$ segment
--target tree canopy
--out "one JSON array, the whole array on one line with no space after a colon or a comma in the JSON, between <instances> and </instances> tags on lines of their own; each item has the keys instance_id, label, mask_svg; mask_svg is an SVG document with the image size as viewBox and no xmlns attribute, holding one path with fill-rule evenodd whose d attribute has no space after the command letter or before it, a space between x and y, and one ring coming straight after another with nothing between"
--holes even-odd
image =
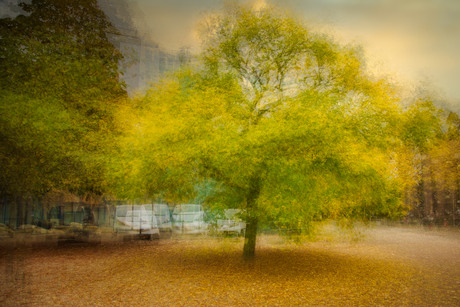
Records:
<instances>
[{"instance_id":1,"label":"tree canopy","mask_svg":"<svg viewBox=\"0 0 460 307\"><path fill-rule=\"evenodd\" d=\"M13 19L9 18L1 18L0 31L2 43L0 58L1 77L2 81L1 86L3 90L12 89L17 92L43 96L52 94L61 98L68 103L67 107L85 107L83 101L88 100L88 96L107 99L124 93L123 85L118 82L118 62L124 56L107 40L106 32L113 29L103 11L99 9L95 0L76 1L46 0L33 0L30 4L22 3L18 4L27 15L20 15Z\"/></svg>"},{"instance_id":2,"label":"tree canopy","mask_svg":"<svg viewBox=\"0 0 460 307\"><path fill-rule=\"evenodd\" d=\"M0 108L0 162L3 168L0 177L0 193L5 194L43 193L51 189L66 189L79 193L90 191L100 193L104 190L102 156L112 144L111 137L116 130L113 120L114 106L123 104L127 97L123 84L118 81L118 64L123 56L107 39L106 31L114 31L104 12L100 10L95 0L72 0L68 1L54 0L32 0L30 4L20 3L23 13L13 19L5 18L0 19L0 94L2 101Z\"/></svg>"}]
</instances>

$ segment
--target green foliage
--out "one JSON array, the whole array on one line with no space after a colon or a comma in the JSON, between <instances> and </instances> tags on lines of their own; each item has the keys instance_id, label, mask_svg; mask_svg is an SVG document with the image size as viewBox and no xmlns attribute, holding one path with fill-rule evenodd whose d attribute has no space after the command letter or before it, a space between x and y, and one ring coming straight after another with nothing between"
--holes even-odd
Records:
<instances>
[{"instance_id":1,"label":"green foliage","mask_svg":"<svg viewBox=\"0 0 460 307\"><path fill-rule=\"evenodd\" d=\"M448 113L447 120L448 128L446 133L448 138L452 140L454 139L458 139L460 136L460 119L457 113L451 111Z\"/></svg>"},{"instance_id":2,"label":"green foliage","mask_svg":"<svg viewBox=\"0 0 460 307\"><path fill-rule=\"evenodd\" d=\"M124 103L126 96L124 85L118 82L118 63L123 57L107 39L106 32L113 28L94 0L77 1L43 0L34 0L29 4L23 3L19 5L27 15L20 15L13 19L7 18L0 19L0 100L0 158L3 169L0 176L0 192L12 194L32 193L42 194L51 189L66 189L79 194L90 192L100 193L105 189L103 175L105 166L103 156L113 149L113 135L118 131L113 122L114 107Z\"/></svg>"},{"instance_id":3,"label":"green foliage","mask_svg":"<svg viewBox=\"0 0 460 307\"><path fill-rule=\"evenodd\" d=\"M441 111L434 107L433 103L429 100L420 100L413 104L410 105L405 115L406 115L404 124L403 140L407 143L416 148L422 153L426 153L433 144L433 140L440 137L442 132L441 127Z\"/></svg>"},{"instance_id":4,"label":"green foliage","mask_svg":"<svg viewBox=\"0 0 460 307\"><path fill-rule=\"evenodd\" d=\"M0 33L2 44L0 52L0 74L2 90L13 88L15 92L26 93L35 96L46 96L51 95L62 98L67 103L66 107L85 108L88 112L90 108L85 102L90 96L97 99L117 97L124 92L122 85L118 81L118 61L122 59L122 54L107 40L106 32L111 30L111 26L104 13L98 8L96 0L72 1L50 0L33 0L31 4L22 3L18 5L29 15L20 15L13 19L3 18L0 22Z\"/></svg>"}]
</instances>

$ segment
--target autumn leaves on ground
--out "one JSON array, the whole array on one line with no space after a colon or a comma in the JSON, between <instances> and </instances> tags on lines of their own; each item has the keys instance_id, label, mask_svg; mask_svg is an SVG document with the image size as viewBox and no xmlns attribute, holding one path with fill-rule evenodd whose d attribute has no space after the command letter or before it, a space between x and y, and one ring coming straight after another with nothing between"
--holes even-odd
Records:
<instances>
[{"instance_id":1,"label":"autumn leaves on ground","mask_svg":"<svg viewBox=\"0 0 460 307\"><path fill-rule=\"evenodd\" d=\"M361 241L352 244L338 240L323 240L297 245L287 243L277 235L262 236L257 246L256 257L253 262L243 262L241 255L243 239L227 238L193 237L154 241L135 241L124 243L95 245L79 244L69 244L62 246L34 246L5 249L1 252L0 305L7 306L250 306L457 306L460 299L460 239L459 233L438 231L432 232L423 232L419 230L395 228L381 228L369 231Z\"/></svg>"}]
</instances>

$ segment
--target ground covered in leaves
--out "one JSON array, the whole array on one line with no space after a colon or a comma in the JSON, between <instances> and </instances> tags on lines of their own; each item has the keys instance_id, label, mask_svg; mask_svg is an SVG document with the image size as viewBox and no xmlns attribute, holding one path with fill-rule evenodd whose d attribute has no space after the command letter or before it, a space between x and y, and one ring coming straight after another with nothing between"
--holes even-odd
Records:
<instances>
[{"instance_id":1,"label":"ground covered in leaves","mask_svg":"<svg viewBox=\"0 0 460 307\"><path fill-rule=\"evenodd\" d=\"M10 246L3 245L0 254L0 306L7 306L363 306L460 306L460 232L424 232L419 229L381 227L370 231L357 244L339 240L325 239L300 245L286 243L282 238L274 235L263 235L259 237L256 259L249 264L242 261L243 239L231 238L174 237L168 240L148 241L135 241L123 243L104 242L100 245L85 244Z\"/></svg>"}]
</instances>

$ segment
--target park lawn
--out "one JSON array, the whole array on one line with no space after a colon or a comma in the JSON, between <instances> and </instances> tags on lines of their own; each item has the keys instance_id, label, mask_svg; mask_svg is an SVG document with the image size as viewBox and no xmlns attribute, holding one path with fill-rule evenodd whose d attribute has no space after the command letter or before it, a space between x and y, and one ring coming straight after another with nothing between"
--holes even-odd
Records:
<instances>
[{"instance_id":1,"label":"park lawn","mask_svg":"<svg viewBox=\"0 0 460 307\"><path fill-rule=\"evenodd\" d=\"M391 257L386 250L378 246L343 243L312 242L300 245L289 244L276 236L260 236L255 261L247 263L242 260L243 239L228 238L224 239L192 237L151 242L145 241L101 245L71 244L64 246L40 246L3 251L1 255L0 269L6 272L0 280L0 305L5 306L224 306L410 306L418 305L438 306L455 306L457 294L445 293L436 287L437 281L433 274L407 261Z\"/></svg>"}]
</instances>

